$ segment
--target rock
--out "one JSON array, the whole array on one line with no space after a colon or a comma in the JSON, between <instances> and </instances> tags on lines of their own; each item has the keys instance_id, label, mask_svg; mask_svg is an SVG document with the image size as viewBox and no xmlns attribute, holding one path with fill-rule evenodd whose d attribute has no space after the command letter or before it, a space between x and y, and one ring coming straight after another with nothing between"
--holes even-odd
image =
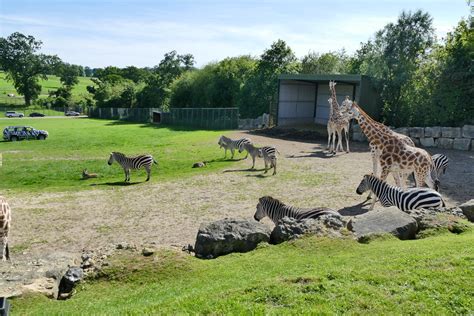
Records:
<instances>
[{"instance_id":1,"label":"rock","mask_svg":"<svg viewBox=\"0 0 474 316\"><path fill-rule=\"evenodd\" d=\"M467 138L455 138L453 142L453 149L460 150L465 150L465 151L469 150L471 142L471 139Z\"/></svg>"},{"instance_id":2,"label":"rock","mask_svg":"<svg viewBox=\"0 0 474 316\"><path fill-rule=\"evenodd\" d=\"M410 128L409 129L409 136L412 138L421 138L425 137L424 132L424 128L422 127L412 127Z\"/></svg>"},{"instance_id":3,"label":"rock","mask_svg":"<svg viewBox=\"0 0 474 316\"><path fill-rule=\"evenodd\" d=\"M357 124L353 124L352 127L353 132L362 133L362 131L359 125Z\"/></svg>"},{"instance_id":4,"label":"rock","mask_svg":"<svg viewBox=\"0 0 474 316\"><path fill-rule=\"evenodd\" d=\"M433 127L425 127L424 132L424 137L427 138L431 137L433 138L437 138L441 137L441 127L437 126Z\"/></svg>"},{"instance_id":5,"label":"rock","mask_svg":"<svg viewBox=\"0 0 474 316\"><path fill-rule=\"evenodd\" d=\"M411 137L410 137L413 142L415 145L415 146L419 146L421 143L420 144L420 140L419 138Z\"/></svg>"},{"instance_id":6,"label":"rock","mask_svg":"<svg viewBox=\"0 0 474 316\"><path fill-rule=\"evenodd\" d=\"M471 142L471 151L474 151L474 138Z\"/></svg>"},{"instance_id":7,"label":"rock","mask_svg":"<svg viewBox=\"0 0 474 316\"><path fill-rule=\"evenodd\" d=\"M474 125L464 125L462 128L462 137L467 138L474 138Z\"/></svg>"},{"instance_id":8,"label":"rock","mask_svg":"<svg viewBox=\"0 0 474 316\"><path fill-rule=\"evenodd\" d=\"M387 207L389 208L378 209L356 216L348 224L348 229L352 231L359 238L368 234L390 233L403 240L416 238L415 237L417 230L417 222L412 217L395 207Z\"/></svg>"},{"instance_id":9,"label":"rock","mask_svg":"<svg viewBox=\"0 0 474 316\"><path fill-rule=\"evenodd\" d=\"M196 257L209 259L235 252L246 252L255 249L260 242L268 242L270 238L270 228L263 224L255 221L251 221L234 219L225 219L201 225L198 232L194 249Z\"/></svg>"},{"instance_id":10,"label":"rock","mask_svg":"<svg viewBox=\"0 0 474 316\"><path fill-rule=\"evenodd\" d=\"M83 269L79 267L70 267L64 276L63 276L59 285L59 288L58 299L66 299L70 297L71 297L74 286L83 279L84 275Z\"/></svg>"},{"instance_id":11,"label":"rock","mask_svg":"<svg viewBox=\"0 0 474 316\"><path fill-rule=\"evenodd\" d=\"M308 234L320 236L338 237L342 237L341 229L345 228L345 223L341 215L337 216L327 214L329 215L323 215L315 219L304 219L298 220L293 218L285 217L279 221L278 225L276 225L271 234L270 239L270 243L277 244L293 239L298 238L304 235Z\"/></svg>"},{"instance_id":12,"label":"rock","mask_svg":"<svg viewBox=\"0 0 474 316\"><path fill-rule=\"evenodd\" d=\"M435 143L438 148L448 149L452 149L453 145L453 139L451 138L438 138Z\"/></svg>"},{"instance_id":13,"label":"rock","mask_svg":"<svg viewBox=\"0 0 474 316\"><path fill-rule=\"evenodd\" d=\"M142 249L142 255L148 257L146 256L150 256L154 254L155 252L155 250L151 248L146 247Z\"/></svg>"},{"instance_id":14,"label":"rock","mask_svg":"<svg viewBox=\"0 0 474 316\"><path fill-rule=\"evenodd\" d=\"M435 145L434 138L432 137L425 138L427 137L423 138L420 138L420 142L422 146L427 147L434 147Z\"/></svg>"},{"instance_id":15,"label":"rock","mask_svg":"<svg viewBox=\"0 0 474 316\"><path fill-rule=\"evenodd\" d=\"M442 127L441 130L442 137L447 138L459 138L462 136L461 133L461 128L459 127Z\"/></svg>"},{"instance_id":16,"label":"rock","mask_svg":"<svg viewBox=\"0 0 474 316\"><path fill-rule=\"evenodd\" d=\"M367 140L367 136L366 138L365 134L357 132L354 132L352 136L352 140L362 142L366 142Z\"/></svg>"},{"instance_id":17,"label":"rock","mask_svg":"<svg viewBox=\"0 0 474 316\"><path fill-rule=\"evenodd\" d=\"M394 131L400 134L404 134L403 135L409 136L409 128L403 127L398 128L394 129Z\"/></svg>"},{"instance_id":18,"label":"rock","mask_svg":"<svg viewBox=\"0 0 474 316\"><path fill-rule=\"evenodd\" d=\"M204 162L197 162L193 164L192 168L201 168L206 166L206 163Z\"/></svg>"},{"instance_id":19,"label":"rock","mask_svg":"<svg viewBox=\"0 0 474 316\"><path fill-rule=\"evenodd\" d=\"M459 206L463 213L469 221L474 222L474 199L472 199L460 205Z\"/></svg>"}]
</instances>

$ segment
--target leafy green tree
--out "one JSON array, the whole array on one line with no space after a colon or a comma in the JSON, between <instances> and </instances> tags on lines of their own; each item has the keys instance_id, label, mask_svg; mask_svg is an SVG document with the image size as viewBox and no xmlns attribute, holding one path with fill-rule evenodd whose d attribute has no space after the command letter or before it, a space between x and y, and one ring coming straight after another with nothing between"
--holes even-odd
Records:
<instances>
[{"instance_id":1,"label":"leafy green tree","mask_svg":"<svg viewBox=\"0 0 474 316\"><path fill-rule=\"evenodd\" d=\"M38 78L47 79L46 75L51 67L53 57L42 54L35 53L41 48L42 42L37 40L32 36L27 36L16 32L5 38L0 38L0 64L3 70L6 71L8 80L12 81L15 88L18 92L23 95L27 106L40 95L41 87L38 82Z\"/></svg>"},{"instance_id":2,"label":"leafy green tree","mask_svg":"<svg viewBox=\"0 0 474 316\"><path fill-rule=\"evenodd\" d=\"M136 83L143 82L147 79L148 73L146 70L133 66L129 66L127 67L122 69L121 71L121 75L125 78L130 80Z\"/></svg>"},{"instance_id":3,"label":"leafy green tree","mask_svg":"<svg viewBox=\"0 0 474 316\"><path fill-rule=\"evenodd\" d=\"M314 52L310 52L301 59L301 69L300 73L305 74L340 74L349 72L348 61L348 57L343 49L342 51L338 52L332 52L320 54Z\"/></svg>"},{"instance_id":4,"label":"leafy green tree","mask_svg":"<svg viewBox=\"0 0 474 316\"><path fill-rule=\"evenodd\" d=\"M86 66L84 68L84 75L87 77L92 77L93 75L93 71L90 67Z\"/></svg>"}]
</instances>

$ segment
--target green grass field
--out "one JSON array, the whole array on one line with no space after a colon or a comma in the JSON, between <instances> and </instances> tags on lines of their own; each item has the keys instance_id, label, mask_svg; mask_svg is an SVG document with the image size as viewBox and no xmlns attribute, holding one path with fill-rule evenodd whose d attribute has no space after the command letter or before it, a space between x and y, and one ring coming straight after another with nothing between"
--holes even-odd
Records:
<instances>
[{"instance_id":1,"label":"green grass field","mask_svg":"<svg viewBox=\"0 0 474 316\"><path fill-rule=\"evenodd\" d=\"M155 314L225 314L240 315L245 314L304 315L309 314L404 315L423 314L436 315L459 314L468 315L474 313L474 254L472 250L474 235L472 230L459 235L448 233L420 240L402 241L392 238L377 240L367 244L359 244L352 240L331 240L312 237L276 246L266 246L247 254L233 254L212 260L202 260L180 253L165 251L160 252L154 257L132 256L126 252L110 260L111 266L100 279L81 285L73 298L67 301L54 301L41 296L33 296L13 300L13 313L20 315L86 315L97 314L112 315L127 314L132 315Z\"/></svg>"},{"instance_id":2,"label":"green grass field","mask_svg":"<svg viewBox=\"0 0 474 316\"><path fill-rule=\"evenodd\" d=\"M29 125L49 132L49 138L44 141L35 140L14 142L1 142L2 164L0 168L0 191L67 191L94 188L90 185L119 182L124 179L123 169L117 164L108 167L107 162L110 152L119 151L131 156L146 153L152 154L160 165L153 167L151 181L161 181L206 172L214 171L232 163L222 160L223 151L218 148L217 141L223 131L180 131L141 124L116 121L85 119L81 118L73 119L31 119L25 118L21 119L0 119L0 129L13 125ZM84 168L101 176L97 179L84 181L78 180ZM146 171L132 171L131 182L140 182L146 179ZM205 168L191 169L193 162L217 160Z\"/></svg>"},{"instance_id":3,"label":"green grass field","mask_svg":"<svg viewBox=\"0 0 474 316\"><path fill-rule=\"evenodd\" d=\"M24 100L22 96L19 96L17 92L14 87L12 82L7 80L5 72L0 72L0 104L5 105L11 104L12 105L24 105ZM81 99L88 94L86 87L93 84L89 77L79 77L79 83L73 87L72 93L74 101L75 100ZM49 91L53 91L60 87L61 85L59 77L55 76L48 76L48 80L40 80L39 83L41 84L42 88L40 97L47 97L49 92ZM10 93L14 93L16 97L11 98L11 97L6 96Z\"/></svg>"}]
</instances>

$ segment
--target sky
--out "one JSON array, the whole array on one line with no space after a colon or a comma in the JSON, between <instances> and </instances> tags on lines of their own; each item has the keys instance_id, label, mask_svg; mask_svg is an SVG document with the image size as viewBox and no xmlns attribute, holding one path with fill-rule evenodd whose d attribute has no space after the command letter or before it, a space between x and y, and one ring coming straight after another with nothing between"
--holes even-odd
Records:
<instances>
[{"instance_id":1,"label":"sky","mask_svg":"<svg viewBox=\"0 0 474 316\"><path fill-rule=\"evenodd\" d=\"M117 66L122 67L133 65L138 67L153 66L158 64L165 53L174 50L181 54L193 53L197 67L229 57L244 55L260 56L277 39L285 40L299 59L310 52L322 53L344 49L351 55L360 47L360 43L368 40L388 23L395 22L402 11L414 11L420 9L432 15L436 36L440 39L453 29L462 18L468 18L469 10L466 0L362 0L358 1L328 0L284 0L251 1L201 0L128 0L0 0L0 37L6 37L14 32L32 35L43 42L42 53L58 55L65 62L93 67Z\"/></svg>"}]
</instances>

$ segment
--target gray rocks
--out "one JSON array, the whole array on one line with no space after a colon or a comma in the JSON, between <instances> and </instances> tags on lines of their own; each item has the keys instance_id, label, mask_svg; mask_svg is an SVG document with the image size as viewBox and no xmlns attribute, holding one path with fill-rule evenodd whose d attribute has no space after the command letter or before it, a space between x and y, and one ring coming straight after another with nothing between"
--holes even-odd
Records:
<instances>
[{"instance_id":1,"label":"gray rocks","mask_svg":"<svg viewBox=\"0 0 474 316\"><path fill-rule=\"evenodd\" d=\"M206 167L206 163L204 162L197 162L193 164L192 168L199 168Z\"/></svg>"},{"instance_id":2,"label":"gray rocks","mask_svg":"<svg viewBox=\"0 0 474 316\"><path fill-rule=\"evenodd\" d=\"M429 137L427 138L420 138L420 142L422 146L427 147L433 147L435 146L435 142L433 137Z\"/></svg>"},{"instance_id":3,"label":"gray rocks","mask_svg":"<svg viewBox=\"0 0 474 316\"><path fill-rule=\"evenodd\" d=\"M453 149L461 150L465 150L465 151L469 150L471 141L471 139L467 138L455 138L453 142Z\"/></svg>"},{"instance_id":4,"label":"gray rocks","mask_svg":"<svg viewBox=\"0 0 474 316\"><path fill-rule=\"evenodd\" d=\"M409 135L410 137L421 138L425 137L424 132L424 128L422 127L413 127L409 129Z\"/></svg>"},{"instance_id":5,"label":"gray rocks","mask_svg":"<svg viewBox=\"0 0 474 316\"><path fill-rule=\"evenodd\" d=\"M442 127L441 130L442 137L449 138L454 138L461 137L461 128L459 127Z\"/></svg>"},{"instance_id":6,"label":"gray rocks","mask_svg":"<svg viewBox=\"0 0 474 316\"><path fill-rule=\"evenodd\" d=\"M460 205L459 207L462 211L469 221L474 222L474 199L472 199Z\"/></svg>"},{"instance_id":7,"label":"gray rocks","mask_svg":"<svg viewBox=\"0 0 474 316\"><path fill-rule=\"evenodd\" d=\"M453 139L451 138L439 138L437 139L436 140L436 146L439 148L448 149L452 149L453 147Z\"/></svg>"},{"instance_id":8,"label":"gray rocks","mask_svg":"<svg viewBox=\"0 0 474 316\"><path fill-rule=\"evenodd\" d=\"M307 234L321 236L338 237L342 237L341 230L345 227L345 223L341 216L329 215L323 215L316 219L306 219L298 220L293 218L285 217L279 221L278 225L276 225L271 234L270 243L277 244L300 237Z\"/></svg>"},{"instance_id":9,"label":"gray rocks","mask_svg":"<svg viewBox=\"0 0 474 316\"><path fill-rule=\"evenodd\" d=\"M197 257L209 259L235 252L246 252L255 249L260 242L269 242L271 230L265 225L255 221L251 221L234 219L224 219L218 221L206 224L201 224L198 232L194 249Z\"/></svg>"},{"instance_id":10,"label":"gray rocks","mask_svg":"<svg viewBox=\"0 0 474 316\"><path fill-rule=\"evenodd\" d=\"M74 286L83 279L84 275L82 268L76 267L70 267L60 281L59 287L58 298L59 300L63 300L71 297Z\"/></svg>"},{"instance_id":11,"label":"gray rocks","mask_svg":"<svg viewBox=\"0 0 474 316\"><path fill-rule=\"evenodd\" d=\"M474 138L474 125L466 125L462 127L462 137L465 138Z\"/></svg>"},{"instance_id":12,"label":"gray rocks","mask_svg":"<svg viewBox=\"0 0 474 316\"><path fill-rule=\"evenodd\" d=\"M142 250L142 255L146 257L151 256L155 253L155 250L149 247L144 247Z\"/></svg>"},{"instance_id":13,"label":"gray rocks","mask_svg":"<svg viewBox=\"0 0 474 316\"><path fill-rule=\"evenodd\" d=\"M371 234L390 233L403 240L416 238L415 237L417 230L417 222L412 217L395 207L388 207L390 208L376 209L355 217L348 223L348 229L352 231L356 236L360 238Z\"/></svg>"},{"instance_id":14,"label":"gray rocks","mask_svg":"<svg viewBox=\"0 0 474 316\"><path fill-rule=\"evenodd\" d=\"M408 136L409 136L409 128L403 127L401 127L394 130L394 131L400 134L402 134Z\"/></svg>"},{"instance_id":15,"label":"gray rocks","mask_svg":"<svg viewBox=\"0 0 474 316\"><path fill-rule=\"evenodd\" d=\"M425 127L424 133L424 137L429 138L429 137L433 138L437 138L441 137L441 127L437 126L435 127Z\"/></svg>"}]
</instances>

